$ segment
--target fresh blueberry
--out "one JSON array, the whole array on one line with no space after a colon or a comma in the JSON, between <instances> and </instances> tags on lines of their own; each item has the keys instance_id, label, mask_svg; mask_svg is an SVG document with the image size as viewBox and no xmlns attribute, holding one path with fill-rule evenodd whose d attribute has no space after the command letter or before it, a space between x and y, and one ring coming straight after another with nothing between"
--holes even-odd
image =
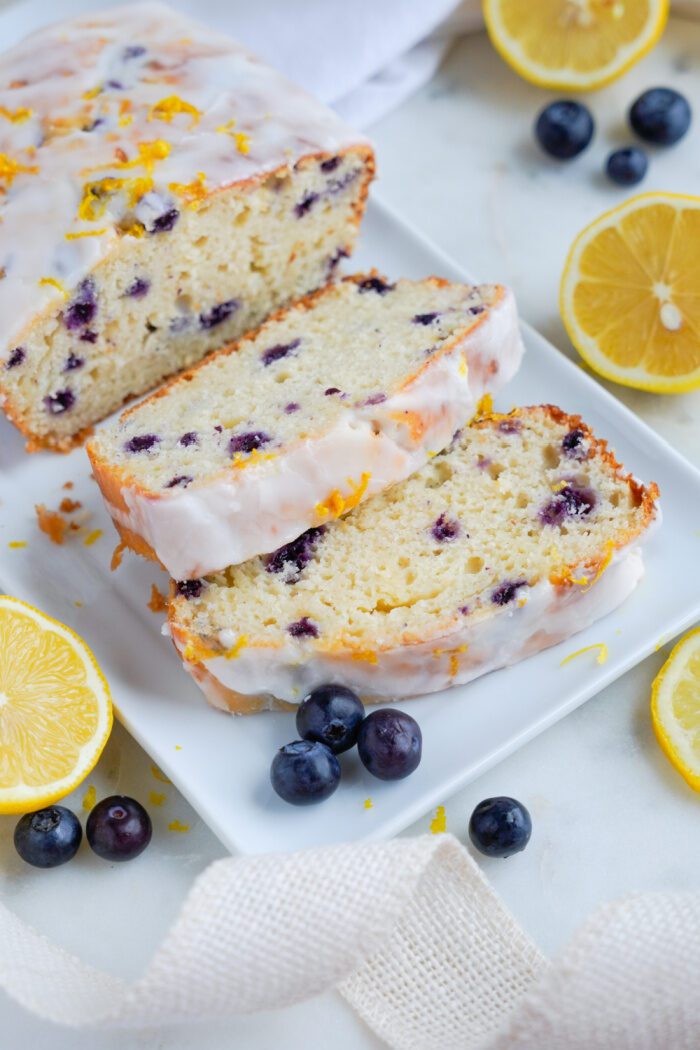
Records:
<instances>
[{"instance_id":1,"label":"fresh blueberry","mask_svg":"<svg viewBox=\"0 0 700 1050\"><path fill-rule=\"evenodd\" d=\"M690 105L684 96L671 88L657 87L643 92L632 105L629 114L629 121L634 131L643 139L656 145L669 146L679 141L687 132L690 126L692 115Z\"/></svg>"},{"instance_id":2,"label":"fresh blueberry","mask_svg":"<svg viewBox=\"0 0 700 1050\"><path fill-rule=\"evenodd\" d=\"M125 861L135 858L145 850L151 840L152 830L151 819L142 805L134 799L124 796L114 795L101 800L90 812L86 825L86 835L90 846L97 855L106 860L113 861Z\"/></svg>"},{"instance_id":3,"label":"fresh blueberry","mask_svg":"<svg viewBox=\"0 0 700 1050\"><path fill-rule=\"evenodd\" d=\"M360 725L365 716L364 706L355 692L341 685L329 684L314 689L300 704L296 716L296 727L302 739L322 742L336 754L349 750L356 742Z\"/></svg>"},{"instance_id":4,"label":"fresh blueberry","mask_svg":"<svg viewBox=\"0 0 700 1050\"><path fill-rule=\"evenodd\" d=\"M545 152L558 159L570 159L578 155L589 145L594 133L594 122L590 111L581 103L571 100L560 100L550 104L540 112L535 125L535 134L540 145Z\"/></svg>"},{"instance_id":5,"label":"fresh blueberry","mask_svg":"<svg viewBox=\"0 0 700 1050\"><path fill-rule=\"evenodd\" d=\"M43 401L46 410L52 415L59 415L71 409L75 403L76 398L74 393L69 389L58 391L53 395L45 397Z\"/></svg>"},{"instance_id":6,"label":"fresh blueberry","mask_svg":"<svg viewBox=\"0 0 700 1050\"><path fill-rule=\"evenodd\" d=\"M439 316L438 312L430 312L428 313L416 314L412 319L412 323L419 325L426 326L432 324Z\"/></svg>"},{"instance_id":7,"label":"fresh blueberry","mask_svg":"<svg viewBox=\"0 0 700 1050\"><path fill-rule=\"evenodd\" d=\"M340 767L337 759L329 747L317 741L301 740L286 745L277 752L271 766L270 778L273 789L284 800L294 805L308 805L320 802L331 796L337 787L340 779Z\"/></svg>"},{"instance_id":8,"label":"fresh blueberry","mask_svg":"<svg viewBox=\"0 0 700 1050\"><path fill-rule=\"evenodd\" d=\"M640 147L628 147L612 151L606 160L606 172L609 178L618 185L629 186L639 183L645 177L648 167L648 159L646 154Z\"/></svg>"},{"instance_id":9,"label":"fresh blueberry","mask_svg":"<svg viewBox=\"0 0 700 1050\"><path fill-rule=\"evenodd\" d=\"M530 815L526 807L511 797L494 797L482 801L475 808L469 821L469 837L476 849L488 856L505 858L525 849L531 837L532 827Z\"/></svg>"},{"instance_id":10,"label":"fresh blueberry","mask_svg":"<svg viewBox=\"0 0 700 1050\"><path fill-rule=\"evenodd\" d=\"M142 435L136 435L124 444L125 451L132 453L136 453L148 451L160 442L160 438L154 434L146 434Z\"/></svg>"},{"instance_id":11,"label":"fresh blueberry","mask_svg":"<svg viewBox=\"0 0 700 1050\"><path fill-rule=\"evenodd\" d=\"M82 839L82 828L77 818L72 811L62 806L53 805L41 810L23 815L15 826L14 843L17 853L27 863L38 868L49 868L61 865L72 859L79 847Z\"/></svg>"},{"instance_id":12,"label":"fresh blueberry","mask_svg":"<svg viewBox=\"0 0 700 1050\"><path fill-rule=\"evenodd\" d=\"M335 170L340 165L342 158L336 155L321 162L320 169L325 173L329 173Z\"/></svg>"},{"instance_id":13,"label":"fresh blueberry","mask_svg":"<svg viewBox=\"0 0 700 1050\"><path fill-rule=\"evenodd\" d=\"M422 734L417 722L409 715L395 709L385 708L373 712L365 718L360 727L357 742L359 756L362 762L371 774L383 780L393 780L405 778L415 770L421 761L422 747Z\"/></svg>"}]
</instances>

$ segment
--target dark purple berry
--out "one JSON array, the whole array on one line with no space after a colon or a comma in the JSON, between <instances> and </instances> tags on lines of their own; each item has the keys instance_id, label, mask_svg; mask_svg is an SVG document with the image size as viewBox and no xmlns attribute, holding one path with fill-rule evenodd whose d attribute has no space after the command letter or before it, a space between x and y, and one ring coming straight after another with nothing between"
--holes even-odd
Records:
<instances>
[{"instance_id":1,"label":"dark purple berry","mask_svg":"<svg viewBox=\"0 0 700 1050\"><path fill-rule=\"evenodd\" d=\"M63 316L65 326L70 330L87 326L93 319L97 311L94 282L90 279L85 279L78 287L76 296L68 305Z\"/></svg>"},{"instance_id":2,"label":"dark purple berry","mask_svg":"<svg viewBox=\"0 0 700 1050\"><path fill-rule=\"evenodd\" d=\"M277 752L271 766L270 779L274 791L285 801L294 805L307 805L320 802L331 796L338 786L340 778L340 767L337 759L331 750L322 743L316 741L300 740L286 745Z\"/></svg>"},{"instance_id":3,"label":"dark purple berry","mask_svg":"<svg viewBox=\"0 0 700 1050\"><path fill-rule=\"evenodd\" d=\"M469 311L473 316L477 316L485 311L485 306L481 304L470 306Z\"/></svg>"},{"instance_id":4,"label":"dark purple berry","mask_svg":"<svg viewBox=\"0 0 700 1050\"><path fill-rule=\"evenodd\" d=\"M364 401L364 405L369 406L374 406L383 403L387 400L387 394L379 392L370 396Z\"/></svg>"},{"instance_id":5,"label":"dark purple berry","mask_svg":"<svg viewBox=\"0 0 700 1050\"><path fill-rule=\"evenodd\" d=\"M233 315L240 305L238 300L233 299L215 305L212 309L199 315L199 321L200 327L206 330L217 326L225 322L229 317Z\"/></svg>"},{"instance_id":6,"label":"dark purple berry","mask_svg":"<svg viewBox=\"0 0 700 1050\"><path fill-rule=\"evenodd\" d=\"M188 447L194 444L198 444L198 437L196 432L186 432L181 436L179 440L179 444L184 447Z\"/></svg>"},{"instance_id":7,"label":"dark purple berry","mask_svg":"<svg viewBox=\"0 0 700 1050\"><path fill-rule=\"evenodd\" d=\"M326 745L335 755L348 750L356 743L360 725L365 715L364 706L355 692L341 685L329 684L318 687L306 696L299 706L296 716L296 727L301 739L317 741Z\"/></svg>"},{"instance_id":8,"label":"dark purple berry","mask_svg":"<svg viewBox=\"0 0 700 1050\"><path fill-rule=\"evenodd\" d=\"M66 361L63 371L66 372L77 370L83 367L85 363L85 359L74 354L70 353Z\"/></svg>"},{"instance_id":9,"label":"dark purple berry","mask_svg":"<svg viewBox=\"0 0 700 1050\"><path fill-rule=\"evenodd\" d=\"M564 454L569 458L580 461L586 459L588 454L583 443L585 438L584 430L576 427L566 434L562 440L561 446Z\"/></svg>"},{"instance_id":10,"label":"dark purple berry","mask_svg":"<svg viewBox=\"0 0 700 1050\"><path fill-rule=\"evenodd\" d=\"M632 105L629 114L630 123L634 131L643 139L656 145L669 146L674 144L684 137L690 127L692 116L691 108L686 98L675 90L663 87L656 87L643 92Z\"/></svg>"},{"instance_id":11,"label":"dark purple berry","mask_svg":"<svg viewBox=\"0 0 700 1050\"><path fill-rule=\"evenodd\" d=\"M183 597L188 600L199 598L205 585L203 580L199 579L177 581L176 586L177 592Z\"/></svg>"},{"instance_id":12,"label":"dark purple berry","mask_svg":"<svg viewBox=\"0 0 700 1050\"><path fill-rule=\"evenodd\" d=\"M500 606L504 606L510 603L516 598L518 590L527 585L527 580L520 580L518 581L506 581L502 584L492 593L491 598L492 602Z\"/></svg>"},{"instance_id":13,"label":"dark purple berry","mask_svg":"<svg viewBox=\"0 0 700 1050\"><path fill-rule=\"evenodd\" d=\"M425 326L432 324L440 315L436 312L429 313L417 314L412 318L412 323Z\"/></svg>"},{"instance_id":14,"label":"dark purple berry","mask_svg":"<svg viewBox=\"0 0 700 1050\"><path fill-rule=\"evenodd\" d=\"M610 180L621 186L637 185L645 176L648 168L648 159L646 153L638 147L628 147L612 151L607 158L605 171Z\"/></svg>"},{"instance_id":15,"label":"dark purple berry","mask_svg":"<svg viewBox=\"0 0 700 1050\"><path fill-rule=\"evenodd\" d=\"M289 402L284 408L285 414L292 414L296 412L300 409L299 403L295 402Z\"/></svg>"},{"instance_id":16,"label":"dark purple berry","mask_svg":"<svg viewBox=\"0 0 700 1050\"><path fill-rule=\"evenodd\" d=\"M193 481L193 477L188 475L181 475L175 476L165 485L165 488L170 489L178 487L186 487Z\"/></svg>"},{"instance_id":17,"label":"dark purple berry","mask_svg":"<svg viewBox=\"0 0 700 1050\"><path fill-rule=\"evenodd\" d=\"M311 621L307 616L305 616L290 624L287 629L289 634L293 637L305 637L316 638L319 634L319 630L316 624Z\"/></svg>"},{"instance_id":18,"label":"dark purple berry","mask_svg":"<svg viewBox=\"0 0 700 1050\"><path fill-rule=\"evenodd\" d=\"M543 150L551 156L561 160L570 159L578 155L589 145L594 133L594 122L590 112L585 105L573 100L560 100L550 104L541 111L536 121L535 132L538 141Z\"/></svg>"},{"instance_id":19,"label":"dark purple berry","mask_svg":"<svg viewBox=\"0 0 700 1050\"><path fill-rule=\"evenodd\" d=\"M118 862L134 859L144 851L150 842L152 834L152 826L150 817L144 807L134 799L124 796L114 795L100 801L89 814L86 825L86 835L89 845L97 855L106 860Z\"/></svg>"},{"instance_id":20,"label":"dark purple berry","mask_svg":"<svg viewBox=\"0 0 700 1050\"><path fill-rule=\"evenodd\" d=\"M294 540L267 556L265 563L267 573L285 573L285 582L290 584L298 582L301 573L312 558L316 545L325 531L325 526L318 526L310 529Z\"/></svg>"},{"instance_id":21,"label":"dark purple berry","mask_svg":"<svg viewBox=\"0 0 700 1050\"><path fill-rule=\"evenodd\" d=\"M81 332L79 336L79 340L85 342L92 344L96 343L98 336L97 332L91 329L86 329Z\"/></svg>"},{"instance_id":22,"label":"dark purple berry","mask_svg":"<svg viewBox=\"0 0 700 1050\"><path fill-rule=\"evenodd\" d=\"M395 285L391 284L376 276L371 276L360 281L357 284L358 291L361 293L372 291L378 294L383 295L395 289Z\"/></svg>"},{"instance_id":23,"label":"dark purple berry","mask_svg":"<svg viewBox=\"0 0 700 1050\"><path fill-rule=\"evenodd\" d=\"M457 538L460 533L460 523L455 519L450 519L443 512L435 522L431 528L431 533L434 539L439 542L449 542Z\"/></svg>"},{"instance_id":24,"label":"dark purple berry","mask_svg":"<svg viewBox=\"0 0 700 1050\"><path fill-rule=\"evenodd\" d=\"M26 357L26 350L22 347L17 347L12 350L6 364L7 370L17 367L23 363Z\"/></svg>"},{"instance_id":25,"label":"dark purple berry","mask_svg":"<svg viewBox=\"0 0 700 1050\"><path fill-rule=\"evenodd\" d=\"M154 220L150 228L149 232L155 234L165 232L170 232L176 224L179 218L179 212L176 208L171 208Z\"/></svg>"},{"instance_id":26,"label":"dark purple berry","mask_svg":"<svg viewBox=\"0 0 700 1050\"><path fill-rule=\"evenodd\" d=\"M567 483L541 511L539 516L542 524L555 526L561 524L567 517L576 517L581 518L588 515L596 505L596 497L592 490Z\"/></svg>"},{"instance_id":27,"label":"dark purple berry","mask_svg":"<svg viewBox=\"0 0 700 1050\"><path fill-rule=\"evenodd\" d=\"M494 797L482 801L475 808L469 821L469 837L476 849L487 856L505 858L524 850L531 838L532 826L530 814L523 804L510 797Z\"/></svg>"},{"instance_id":28,"label":"dark purple berry","mask_svg":"<svg viewBox=\"0 0 700 1050\"><path fill-rule=\"evenodd\" d=\"M422 751L422 736L420 728L414 719L400 710L385 708L373 712L365 718L360 727L357 742L359 758L371 774L383 780L393 780L405 778L413 772L420 763Z\"/></svg>"},{"instance_id":29,"label":"dark purple berry","mask_svg":"<svg viewBox=\"0 0 700 1050\"><path fill-rule=\"evenodd\" d=\"M124 447L126 452L133 453L138 453L150 450L160 442L160 438L154 434L146 434L135 436L125 443Z\"/></svg>"},{"instance_id":30,"label":"dark purple berry","mask_svg":"<svg viewBox=\"0 0 700 1050\"><path fill-rule=\"evenodd\" d=\"M127 289L124 294L125 296L138 299L145 297L148 293L151 287L149 279L137 277Z\"/></svg>"},{"instance_id":31,"label":"dark purple berry","mask_svg":"<svg viewBox=\"0 0 700 1050\"><path fill-rule=\"evenodd\" d=\"M329 173L335 170L341 164L342 158L339 156L335 156L321 162L320 167L324 173Z\"/></svg>"},{"instance_id":32,"label":"dark purple berry","mask_svg":"<svg viewBox=\"0 0 700 1050\"><path fill-rule=\"evenodd\" d=\"M315 202L319 199L319 194L309 191L295 207L294 211L297 218L301 218L309 212Z\"/></svg>"},{"instance_id":33,"label":"dark purple berry","mask_svg":"<svg viewBox=\"0 0 700 1050\"><path fill-rule=\"evenodd\" d=\"M287 344L279 344L269 348L262 353L261 358L264 365L268 366L286 357L300 346L301 340L298 338Z\"/></svg>"},{"instance_id":34,"label":"dark purple berry","mask_svg":"<svg viewBox=\"0 0 700 1050\"><path fill-rule=\"evenodd\" d=\"M240 453L250 453L266 445L272 440L269 435L261 431L256 432L248 432L235 435L229 440L229 450L231 454Z\"/></svg>"},{"instance_id":35,"label":"dark purple berry","mask_svg":"<svg viewBox=\"0 0 700 1050\"><path fill-rule=\"evenodd\" d=\"M122 82L113 79L109 79L105 85L108 89L120 91L124 89Z\"/></svg>"},{"instance_id":36,"label":"dark purple berry","mask_svg":"<svg viewBox=\"0 0 700 1050\"><path fill-rule=\"evenodd\" d=\"M125 47L122 53L122 58L126 61L140 57L146 53L146 47L139 45L132 45Z\"/></svg>"},{"instance_id":37,"label":"dark purple berry","mask_svg":"<svg viewBox=\"0 0 700 1050\"><path fill-rule=\"evenodd\" d=\"M54 395L45 397L43 402L48 412L52 415L60 415L71 409L75 403L76 399L75 395L69 388L61 391L57 391Z\"/></svg>"},{"instance_id":38,"label":"dark purple berry","mask_svg":"<svg viewBox=\"0 0 700 1050\"><path fill-rule=\"evenodd\" d=\"M341 393L340 389L336 387L328 387L324 392L324 396L329 396Z\"/></svg>"},{"instance_id":39,"label":"dark purple berry","mask_svg":"<svg viewBox=\"0 0 700 1050\"><path fill-rule=\"evenodd\" d=\"M14 843L17 853L27 863L38 868L52 868L65 863L74 857L82 841L82 829L79 821L73 812L62 806L54 805L32 813L26 814L19 819L14 832Z\"/></svg>"}]
</instances>

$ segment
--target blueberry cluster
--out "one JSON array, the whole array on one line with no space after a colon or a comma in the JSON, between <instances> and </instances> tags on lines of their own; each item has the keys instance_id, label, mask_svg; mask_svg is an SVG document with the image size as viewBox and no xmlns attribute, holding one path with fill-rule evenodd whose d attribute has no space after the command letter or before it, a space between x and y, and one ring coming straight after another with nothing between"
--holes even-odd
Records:
<instances>
[{"instance_id":1,"label":"blueberry cluster","mask_svg":"<svg viewBox=\"0 0 700 1050\"><path fill-rule=\"evenodd\" d=\"M96 854L105 860L121 862L135 858L146 849L151 839L152 825L148 813L140 803L130 797L114 795L101 800L91 811L86 822L86 835L89 845ZM76 815L67 807L52 805L41 810L23 815L15 827L14 844L18 854L27 863L38 868L52 868L63 864L75 857L82 840L82 828Z\"/></svg>"},{"instance_id":2,"label":"blueberry cluster","mask_svg":"<svg viewBox=\"0 0 700 1050\"><path fill-rule=\"evenodd\" d=\"M685 97L672 88L659 87L646 90L633 103L628 114L629 125L639 138L652 145L665 147L673 145L685 136L690 126L692 117L690 105ZM561 160L571 159L579 155L592 141L595 127L593 117L586 106L574 100L558 100L545 107L539 114L535 124L535 135L542 149L551 156ZM612 151L606 161L606 173L613 182L625 186L635 185L643 179L648 169L648 158L646 152L638 146L629 146Z\"/></svg>"},{"instance_id":3,"label":"blueberry cluster","mask_svg":"<svg viewBox=\"0 0 700 1050\"><path fill-rule=\"evenodd\" d=\"M392 708L378 709L366 717L363 703L353 691L340 685L329 684L316 688L300 703L296 717L296 727L301 739L286 745L278 751L271 765L270 776L272 787L282 799L294 805L307 805L321 802L334 793L340 781L341 769L337 756L356 745L361 762L371 774L383 780L403 779L412 773L420 763L422 751L422 735L417 722L409 715Z\"/></svg>"}]
</instances>

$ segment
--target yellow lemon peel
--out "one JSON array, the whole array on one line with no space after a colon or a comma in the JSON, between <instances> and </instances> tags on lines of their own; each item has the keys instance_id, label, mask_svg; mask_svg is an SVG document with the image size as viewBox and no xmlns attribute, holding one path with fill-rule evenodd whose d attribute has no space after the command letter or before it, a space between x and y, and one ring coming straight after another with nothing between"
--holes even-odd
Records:
<instances>
[{"instance_id":1,"label":"yellow lemon peel","mask_svg":"<svg viewBox=\"0 0 700 1050\"><path fill-rule=\"evenodd\" d=\"M171 123L174 117L180 114L188 114L191 118L190 129L196 126L201 118L201 112L192 104L173 94L161 100L150 107L148 121L158 120Z\"/></svg>"},{"instance_id":2,"label":"yellow lemon peel","mask_svg":"<svg viewBox=\"0 0 700 1050\"><path fill-rule=\"evenodd\" d=\"M430 824L430 830L431 834L440 834L446 832L446 813L445 806L441 805L437 807L435 815Z\"/></svg>"},{"instance_id":3,"label":"yellow lemon peel","mask_svg":"<svg viewBox=\"0 0 700 1050\"><path fill-rule=\"evenodd\" d=\"M588 652L599 650L598 655L596 658L596 662L601 665L607 661L608 657L608 648L606 644L601 642L590 645L573 652L567 656L560 662L560 666L564 666L576 658Z\"/></svg>"}]
</instances>

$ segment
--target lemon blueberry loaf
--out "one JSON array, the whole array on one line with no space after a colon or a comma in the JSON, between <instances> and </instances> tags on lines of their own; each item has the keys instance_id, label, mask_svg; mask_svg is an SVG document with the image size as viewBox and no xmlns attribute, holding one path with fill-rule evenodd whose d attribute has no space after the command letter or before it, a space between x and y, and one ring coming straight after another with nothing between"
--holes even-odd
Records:
<instances>
[{"instance_id":1,"label":"lemon blueberry loaf","mask_svg":"<svg viewBox=\"0 0 700 1050\"><path fill-rule=\"evenodd\" d=\"M0 57L0 399L9 418L29 437L29 447L69 448L96 420L254 326L274 310L324 284L353 247L373 169L373 152L364 138L346 127L332 112L235 43L157 2L99 11L36 33Z\"/></svg>"},{"instance_id":2,"label":"lemon blueberry loaf","mask_svg":"<svg viewBox=\"0 0 700 1050\"><path fill-rule=\"evenodd\" d=\"M232 347L224 348L100 430L87 446L93 469L122 540L136 551L158 559L175 579L194 578L271 551L343 513L367 497L410 475L450 442L455 431L469 419L482 392L501 387L516 371L523 353L512 294L500 286L464 286L437 279L390 283L373 272L333 284L287 309Z\"/></svg>"},{"instance_id":3,"label":"lemon blueberry loaf","mask_svg":"<svg viewBox=\"0 0 700 1050\"><path fill-rule=\"evenodd\" d=\"M170 634L188 669L213 705L238 714L300 701L309 690L328 681L352 687L369 701L423 694L460 684L560 642L618 606L636 586L643 572L639 545L658 513L656 485L644 486L625 471L585 424L550 405L489 416L465 429L449 449L432 459L420 472L329 525L317 527L276 552L209 577L175 583L169 611Z\"/></svg>"}]
</instances>

